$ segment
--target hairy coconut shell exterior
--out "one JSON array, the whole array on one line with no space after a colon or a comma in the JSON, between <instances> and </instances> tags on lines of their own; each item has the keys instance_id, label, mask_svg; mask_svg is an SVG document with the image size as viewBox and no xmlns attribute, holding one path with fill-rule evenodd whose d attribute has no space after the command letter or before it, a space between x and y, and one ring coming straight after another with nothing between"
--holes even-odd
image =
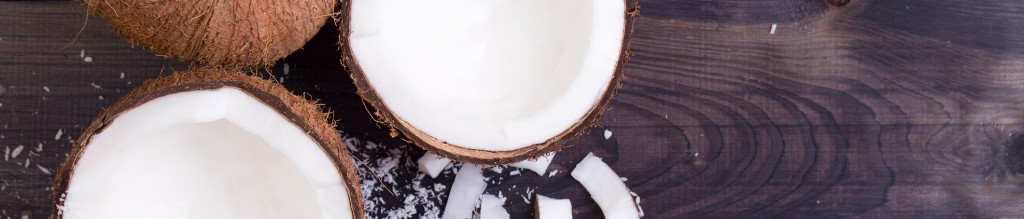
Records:
<instances>
[{"instance_id":1,"label":"hairy coconut shell exterior","mask_svg":"<svg viewBox=\"0 0 1024 219\"><path fill-rule=\"evenodd\" d=\"M364 218L364 209L359 178L356 167L342 139L336 131L335 126L331 121L331 113L324 113L319 104L302 96L294 95L278 83L246 75L240 72L220 70L198 70L185 73L175 73L171 75L147 81L141 86L127 94L99 115L82 134L74 144L70 153L57 172L53 186L52 201L57 206L63 206L64 197L78 161L94 135L100 133L120 115L154 99L175 93L202 90L212 90L227 87L237 88L250 95L273 109L303 130L313 141L319 145L334 164L345 183L353 218ZM52 218L63 218L59 208L55 208L52 213Z\"/></svg>"},{"instance_id":2,"label":"hairy coconut shell exterior","mask_svg":"<svg viewBox=\"0 0 1024 219\"><path fill-rule=\"evenodd\" d=\"M350 75L358 89L358 93L364 102L368 103L376 109L373 114L377 122L389 127L392 137L397 137L400 133L418 146L428 151L456 161L480 164L506 164L536 158L550 153L559 151L568 145L568 142L587 133L591 127L598 123L608 104L621 85L621 81L624 77L623 69L628 59L632 54L630 47L635 21L639 14L639 5L638 0L624 0L626 10L622 12L625 19L623 40L619 59L614 70L613 78L610 82L600 101L593 107L576 123L568 129L544 142L509 151L493 151L473 149L451 144L431 136L412 126L394 114L384 103L382 99L369 82L349 44L351 4L353 0L343 0L339 6L341 13L335 15L335 21L340 30L339 43L339 51L341 55L341 63L349 70Z\"/></svg>"},{"instance_id":3,"label":"hairy coconut shell exterior","mask_svg":"<svg viewBox=\"0 0 1024 219\"><path fill-rule=\"evenodd\" d=\"M318 32L331 15L336 5L337 0L255 0L251 1L227 0L82 0L90 9L95 11L110 24L120 37L125 38L134 45L141 44L164 56L175 58L194 64L235 68L272 65L276 61L299 49Z\"/></svg>"}]
</instances>

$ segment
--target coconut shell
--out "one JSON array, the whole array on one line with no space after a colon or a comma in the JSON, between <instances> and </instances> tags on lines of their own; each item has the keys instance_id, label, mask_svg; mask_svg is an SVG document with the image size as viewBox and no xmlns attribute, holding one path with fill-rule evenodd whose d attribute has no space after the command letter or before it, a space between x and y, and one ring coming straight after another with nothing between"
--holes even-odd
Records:
<instances>
[{"instance_id":1,"label":"coconut shell","mask_svg":"<svg viewBox=\"0 0 1024 219\"><path fill-rule=\"evenodd\" d=\"M364 209L359 178L356 167L343 140L337 132L331 118L332 113L324 113L317 102L293 94L281 85L275 82L246 75L240 72L208 69L175 74L147 81L141 86L128 93L99 115L82 134L77 140L67 158L60 166L53 185L52 201L57 206L63 206L64 196L78 161L94 135L100 133L121 114L159 97L181 92L204 90L212 90L227 87L237 88L250 95L273 109L303 130L316 143L320 146L334 164L345 183L353 218L364 218ZM60 210L56 207L52 213L52 218L62 218Z\"/></svg>"},{"instance_id":2,"label":"coconut shell","mask_svg":"<svg viewBox=\"0 0 1024 219\"><path fill-rule=\"evenodd\" d=\"M158 54L194 64L234 68L272 65L276 61L299 49L318 32L333 12L337 0L288 0L284 1L262 0L247 1L231 0L220 1L214 0L82 0L91 10L96 12L107 21L120 37L125 38L134 45L138 44L148 47Z\"/></svg>"},{"instance_id":3,"label":"coconut shell","mask_svg":"<svg viewBox=\"0 0 1024 219\"><path fill-rule=\"evenodd\" d=\"M377 122L389 128L391 137L396 137L400 134L416 145L428 151L456 161L479 164L506 164L531 159L535 159L546 154L562 150L571 141L589 132L590 127L597 125L608 104L621 85L621 80L625 77L623 70L626 62L632 54L630 47L635 22L639 14L639 5L638 0L624 0L626 11L622 11L625 19L623 40L619 59L614 70L613 77L601 99L576 123L566 130L544 142L508 151L495 151L472 149L449 143L431 136L412 126L394 114L388 107L367 79L349 43L350 29L351 0L342 0L339 6L341 13L335 15L334 19L340 31L339 42L339 51L341 55L341 62L348 70L358 90L357 92L365 103L369 103L375 110L372 114Z\"/></svg>"}]
</instances>

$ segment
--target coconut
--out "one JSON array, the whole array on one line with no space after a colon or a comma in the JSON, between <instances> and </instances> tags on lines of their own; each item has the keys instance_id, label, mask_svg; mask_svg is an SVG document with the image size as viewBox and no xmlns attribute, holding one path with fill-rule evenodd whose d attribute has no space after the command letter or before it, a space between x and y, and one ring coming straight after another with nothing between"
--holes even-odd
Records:
<instances>
[{"instance_id":1,"label":"coconut","mask_svg":"<svg viewBox=\"0 0 1024 219\"><path fill-rule=\"evenodd\" d=\"M336 0L246 1L183 0L177 1L146 0L82 0L91 10L95 11L108 22L121 38L125 38L134 45L141 44L164 56L175 58L191 63L203 65L233 67L268 66L300 48L320 30L330 16L336 4Z\"/></svg>"},{"instance_id":2,"label":"coconut","mask_svg":"<svg viewBox=\"0 0 1024 219\"><path fill-rule=\"evenodd\" d=\"M535 194L534 201L534 219L572 219L572 207L570 199L556 199L537 194Z\"/></svg>"},{"instance_id":3,"label":"coconut","mask_svg":"<svg viewBox=\"0 0 1024 219\"><path fill-rule=\"evenodd\" d=\"M179 73L148 81L122 98L98 116L79 138L58 171L54 182L52 199L57 206L53 212L55 218L363 218L363 208L358 175L345 145L327 116L315 102L290 93L281 85L237 72L217 70L201 70L188 73Z\"/></svg>"},{"instance_id":4,"label":"coconut","mask_svg":"<svg viewBox=\"0 0 1024 219\"><path fill-rule=\"evenodd\" d=\"M390 128L392 137L400 133L420 147L456 161L483 164L504 164L538 157L561 149L571 140L582 135L597 122L623 78L623 67L628 57L633 24L638 12L637 0L579 0L559 1L537 0L450 0L428 1L378 0L344 0L336 20L340 29L340 49L343 64L348 68L362 98L376 109L375 117Z\"/></svg>"},{"instance_id":5,"label":"coconut","mask_svg":"<svg viewBox=\"0 0 1024 219\"><path fill-rule=\"evenodd\" d=\"M639 201L634 201L631 194L632 193L613 169L592 153L590 153L571 171L571 176L583 185L584 187L601 209L606 218L639 219L642 215L638 205Z\"/></svg>"},{"instance_id":6,"label":"coconut","mask_svg":"<svg viewBox=\"0 0 1024 219\"><path fill-rule=\"evenodd\" d=\"M487 187L487 183L479 168L471 164L464 164L458 171L456 177L451 185L450 191L441 219L467 219L472 218L474 210L480 202L481 195Z\"/></svg>"}]
</instances>

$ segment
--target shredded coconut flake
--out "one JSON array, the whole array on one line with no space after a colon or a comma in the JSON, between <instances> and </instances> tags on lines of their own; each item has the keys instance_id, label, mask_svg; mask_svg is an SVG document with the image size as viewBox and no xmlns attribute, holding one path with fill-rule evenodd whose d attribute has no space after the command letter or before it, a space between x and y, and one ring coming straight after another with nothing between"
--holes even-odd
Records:
<instances>
[{"instance_id":1,"label":"shredded coconut flake","mask_svg":"<svg viewBox=\"0 0 1024 219\"><path fill-rule=\"evenodd\" d=\"M48 169L40 165L36 165L38 169L44 173L49 175L50 173L51 175L51 171Z\"/></svg>"},{"instance_id":2,"label":"shredded coconut flake","mask_svg":"<svg viewBox=\"0 0 1024 219\"><path fill-rule=\"evenodd\" d=\"M62 137L63 133L63 129L59 129L56 134L54 138L54 140L58 140Z\"/></svg>"},{"instance_id":3,"label":"shredded coconut flake","mask_svg":"<svg viewBox=\"0 0 1024 219\"><path fill-rule=\"evenodd\" d=\"M609 130L607 128L604 132L604 137L606 140L611 138L609 137L611 137L613 133Z\"/></svg>"},{"instance_id":4,"label":"shredded coconut flake","mask_svg":"<svg viewBox=\"0 0 1024 219\"><path fill-rule=\"evenodd\" d=\"M24 146L22 145L18 145L20 146L15 147L11 153L11 158L14 159L18 157L24 148Z\"/></svg>"},{"instance_id":5,"label":"shredded coconut flake","mask_svg":"<svg viewBox=\"0 0 1024 219\"><path fill-rule=\"evenodd\" d=\"M365 141L347 136L344 139L356 162L361 181L361 188L364 200L365 217L371 218L407 219L416 218L439 218L441 211L439 204L447 198L448 184L431 182L432 178L418 171L418 166L410 153L415 150L406 145L391 145L383 146L378 143ZM450 179L451 173L450 168L442 171L439 177ZM397 199L402 201L398 203L385 201Z\"/></svg>"}]
</instances>

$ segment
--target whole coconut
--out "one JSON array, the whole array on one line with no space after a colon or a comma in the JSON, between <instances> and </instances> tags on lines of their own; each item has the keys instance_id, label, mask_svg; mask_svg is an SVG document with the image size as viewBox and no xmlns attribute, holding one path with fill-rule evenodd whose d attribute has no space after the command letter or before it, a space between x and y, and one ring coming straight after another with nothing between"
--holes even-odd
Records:
<instances>
[{"instance_id":1,"label":"whole coconut","mask_svg":"<svg viewBox=\"0 0 1024 219\"><path fill-rule=\"evenodd\" d=\"M194 64L233 68L259 66L268 66L298 49L318 32L330 16L336 4L335 0L83 0L91 9L97 11L101 17L107 20L120 37L128 39L133 45L140 44L149 48L162 55L179 59Z\"/></svg>"}]
</instances>

